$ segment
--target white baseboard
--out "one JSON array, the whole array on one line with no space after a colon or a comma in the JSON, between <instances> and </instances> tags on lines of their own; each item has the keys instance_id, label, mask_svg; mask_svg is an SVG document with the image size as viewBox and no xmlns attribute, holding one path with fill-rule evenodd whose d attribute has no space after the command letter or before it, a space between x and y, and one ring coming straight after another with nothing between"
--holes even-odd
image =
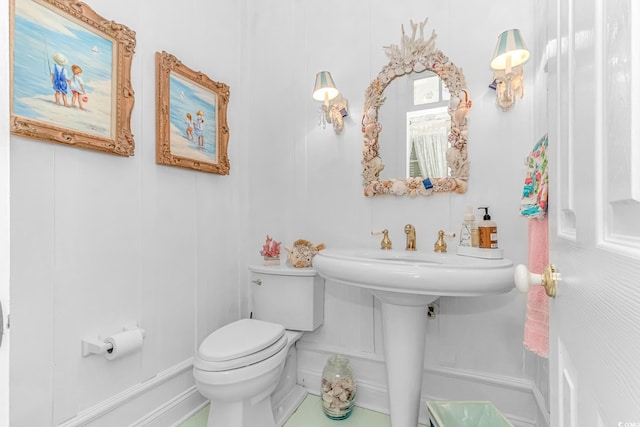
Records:
<instances>
[{"instance_id":1,"label":"white baseboard","mask_svg":"<svg viewBox=\"0 0 640 427\"><path fill-rule=\"evenodd\" d=\"M547 413L543 400L533 381L525 379L495 375L490 373L464 370L453 368L435 366L425 368L423 374L423 384L421 400L425 402L431 400L490 400L515 427L548 427L548 420L540 419L540 414ZM337 349L329 349L307 341L301 341L297 343L298 357L298 383L305 387L312 394L319 395L319 387L323 368L328 356L338 351L348 357L356 377L358 390L356 404L361 407L388 414L389 410L384 360L378 355L371 353L345 353ZM419 419L421 424L429 425L426 405L421 405Z\"/></svg>"},{"instance_id":2,"label":"white baseboard","mask_svg":"<svg viewBox=\"0 0 640 427\"><path fill-rule=\"evenodd\" d=\"M150 379L83 411L73 418L62 423L59 427L101 426L125 425L133 427L176 427L207 405L208 401L197 392L192 375L192 359L190 358L162 372ZM437 400L491 400L515 427L550 427L549 414L542 395L533 382L528 380L444 367L426 367L423 373L423 388L422 401ZM323 348L311 342L299 341L297 345L297 386L288 394L273 402L277 425L282 426L308 393L318 395L322 370L328 356L340 350ZM358 387L357 406L384 413L389 413L385 366L383 358L372 353L342 353L349 357L356 376ZM428 425L426 405L422 405L420 411L420 423ZM135 422L126 421L134 418L138 414Z\"/></svg>"},{"instance_id":3,"label":"white baseboard","mask_svg":"<svg viewBox=\"0 0 640 427\"><path fill-rule=\"evenodd\" d=\"M202 400L199 404L193 407L187 412L183 414L180 418L171 425L171 427L178 427L188 420L194 416L211 403L202 396L198 392L198 394Z\"/></svg>"},{"instance_id":4,"label":"white baseboard","mask_svg":"<svg viewBox=\"0 0 640 427\"><path fill-rule=\"evenodd\" d=\"M198 391L196 386L194 385L177 396L133 423L129 427L163 427L170 426L174 427L178 426L195 414L209 403Z\"/></svg>"},{"instance_id":5,"label":"white baseboard","mask_svg":"<svg viewBox=\"0 0 640 427\"><path fill-rule=\"evenodd\" d=\"M59 427L102 426L168 426L172 424L172 418L176 421L189 411L189 407L201 404L203 399L195 388L192 372L192 357L159 373L152 378L134 386L81 412L76 416L59 425ZM139 419L132 424L130 419L135 419Z\"/></svg>"},{"instance_id":6,"label":"white baseboard","mask_svg":"<svg viewBox=\"0 0 640 427\"><path fill-rule=\"evenodd\" d=\"M272 401L275 422L278 427L282 427L285 423L307 396L308 392L306 389L298 385L296 385L290 392L279 401Z\"/></svg>"},{"instance_id":7,"label":"white baseboard","mask_svg":"<svg viewBox=\"0 0 640 427\"><path fill-rule=\"evenodd\" d=\"M536 386L533 391L534 398L536 402L536 405L538 413L537 419L538 423L537 427L550 427L550 413L544 398L540 390Z\"/></svg>"}]
</instances>

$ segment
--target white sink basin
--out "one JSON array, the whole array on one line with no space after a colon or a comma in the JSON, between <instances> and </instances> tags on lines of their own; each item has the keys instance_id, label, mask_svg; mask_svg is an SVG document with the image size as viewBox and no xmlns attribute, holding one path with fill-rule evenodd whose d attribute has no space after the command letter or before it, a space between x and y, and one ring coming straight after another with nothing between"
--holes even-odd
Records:
<instances>
[{"instance_id":1,"label":"white sink basin","mask_svg":"<svg viewBox=\"0 0 640 427\"><path fill-rule=\"evenodd\" d=\"M382 332L389 393L389 408L392 427L414 427L418 424L427 324L427 305L441 296L459 296L466 297L488 295L508 292L514 288L513 263L507 259L486 259L463 256L452 253L441 253L421 251L354 249L324 249L313 258L313 265L320 275L329 280L344 284L368 289L381 300L382 318Z\"/></svg>"},{"instance_id":2,"label":"white sink basin","mask_svg":"<svg viewBox=\"0 0 640 427\"><path fill-rule=\"evenodd\" d=\"M441 253L422 251L329 248L321 251L315 256L313 263L319 274L327 279L349 285L367 288L372 290L414 295L436 296L475 296L488 295L508 292L514 288L513 273L513 265L510 259L486 259L457 255L451 252Z\"/></svg>"}]
</instances>

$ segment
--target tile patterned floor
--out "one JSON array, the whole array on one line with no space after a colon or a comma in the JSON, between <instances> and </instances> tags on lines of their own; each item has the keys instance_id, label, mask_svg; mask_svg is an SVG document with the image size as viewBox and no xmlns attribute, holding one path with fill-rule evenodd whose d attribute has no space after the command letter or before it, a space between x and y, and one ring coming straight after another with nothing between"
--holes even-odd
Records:
<instances>
[{"instance_id":1,"label":"tile patterned floor","mask_svg":"<svg viewBox=\"0 0 640 427\"><path fill-rule=\"evenodd\" d=\"M390 420L388 415L365 409L359 407L355 407L350 417L345 420L336 421L328 419L323 413L319 396L309 395L308 396L289 419L283 427L390 427ZM181 425L180 427L205 427L208 414L208 406ZM425 427L423 424L418 427Z\"/></svg>"}]
</instances>

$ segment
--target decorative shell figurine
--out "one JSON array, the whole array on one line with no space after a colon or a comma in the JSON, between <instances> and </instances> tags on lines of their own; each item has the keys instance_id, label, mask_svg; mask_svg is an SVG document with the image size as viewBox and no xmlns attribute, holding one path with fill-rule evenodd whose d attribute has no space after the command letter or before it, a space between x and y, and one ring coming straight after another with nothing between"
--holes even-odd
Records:
<instances>
[{"instance_id":1,"label":"decorative shell figurine","mask_svg":"<svg viewBox=\"0 0 640 427\"><path fill-rule=\"evenodd\" d=\"M300 239L295 241L292 248L285 248L288 252L288 261L294 268L307 268L312 266L312 258L321 250L326 246L322 243L315 246L307 240Z\"/></svg>"}]
</instances>

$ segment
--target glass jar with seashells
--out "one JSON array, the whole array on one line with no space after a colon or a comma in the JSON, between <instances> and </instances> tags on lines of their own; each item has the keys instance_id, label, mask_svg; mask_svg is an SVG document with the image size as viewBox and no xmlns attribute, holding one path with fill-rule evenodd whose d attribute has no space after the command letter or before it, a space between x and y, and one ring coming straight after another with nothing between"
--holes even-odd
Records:
<instances>
[{"instance_id":1,"label":"glass jar with seashells","mask_svg":"<svg viewBox=\"0 0 640 427\"><path fill-rule=\"evenodd\" d=\"M321 386L321 392L323 411L328 418L335 420L340 420L348 418L351 414L354 404L356 392L356 382L348 358L340 355L332 355L327 361L322 373Z\"/></svg>"}]
</instances>

